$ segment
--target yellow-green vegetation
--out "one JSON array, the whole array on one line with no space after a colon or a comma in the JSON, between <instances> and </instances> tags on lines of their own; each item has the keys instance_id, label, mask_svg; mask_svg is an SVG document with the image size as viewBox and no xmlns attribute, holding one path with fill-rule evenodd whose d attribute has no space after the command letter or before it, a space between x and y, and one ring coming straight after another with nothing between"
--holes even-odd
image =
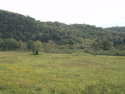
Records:
<instances>
[{"instance_id":1,"label":"yellow-green vegetation","mask_svg":"<svg viewBox=\"0 0 125 94\"><path fill-rule=\"evenodd\" d=\"M0 94L125 94L125 57L119 56L112 56L96 55L98 56L91 55L84 53L81 51L80 53L68 54L54 54L42 53L42 52L38 55L32 55L31 53L11 52L0 52Z\"/></svg>"}]
</instances>

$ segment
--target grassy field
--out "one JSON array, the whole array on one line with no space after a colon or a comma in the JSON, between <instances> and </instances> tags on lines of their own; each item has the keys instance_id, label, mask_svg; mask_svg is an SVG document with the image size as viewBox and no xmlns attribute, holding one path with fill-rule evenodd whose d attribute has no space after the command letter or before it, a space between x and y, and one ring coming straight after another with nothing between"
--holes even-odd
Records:
<instances>
[{"instance_id":1,"label":"grassy field","mask_svg":"<svg viewBox=\"0 0 125 94\"><path fill-rule=\"evenodd\" d=\"M125 94L125 57L115 56L106 56L96 55L98 56L90 55L85 53L63 54L55 54L41 53L38 55L32 55L31 53L11 52L0 52L0 94Z\"/></svg>"}]
</instances>

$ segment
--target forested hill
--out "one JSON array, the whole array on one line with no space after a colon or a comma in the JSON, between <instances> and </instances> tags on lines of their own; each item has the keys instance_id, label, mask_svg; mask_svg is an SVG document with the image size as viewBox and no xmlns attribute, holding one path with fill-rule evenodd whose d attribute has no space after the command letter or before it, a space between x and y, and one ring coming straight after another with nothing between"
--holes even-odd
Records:
<instances>
[{"instance_id":1,"label":"forested hill","mask_svg":"<svg viewBox=\"0 0 125 94\"><path fill-rule=\"evenodd\" d=\"M121 27L115 26L117 27L110 27L105 29L108 29L114 31L125 32L125 27Z\"/></svg>"},{"instance_id":2,"label":"forested hill","mask_svg":"<svg viewBox=\"0 0 125 94\"><path fill-rule=\"evenodd\" d=\"M2 39L13 38L17 40L17 41L21 40L25 42L29 40L39 40L43 42L47 42L49 40L59 41L63 39L71 39L76 42L80 42L81 40L79 39L84 39L89 38L94 39L92 38L97 39L95 38L101 39L106 38L110 39L114 37L115 39L117 35L118 36L122 38L123 38L123 33L116 32L112 32L106 29L105 31L105 29L85 24L77 24L67 25L63 23L55 22L44 22L38 21L33 18L19 14L7 11L0 10L0 36Z\"/></svg>"},{"instance_id":3,"label":"forested hill","mask_svg":"<svg viewBox=\"0 0 125 94\"><path fill-rule=\"evenodd\" d=\"M76 44L79 45L90 46L94 48L98 48L100 49L104 48L105 51L105 49L107 50L106 46L103 45L104 44L106 44L101 41L109 43L107 45L111 43L109 42L112 42L114 46L123 45L125 44L125 27L121 27L104 28L93 26L86 24L72 24L68 25L63 23L57 22L42 22L33 18L29 16L26 16L8 11L0 10L0 39L2 40L12 38L19 42L21 40L22 42L26 42L31 40L34 41L38 40L44 43L46 43L50 40L57 44L58 45L65 45L67 44L72 45ZM96 42L96 46L95 44ZM96 47L97 46L99 47Z\"/></svg>"},{"instance_id":4,"label":"forested hill","mask_svg":"<svg viewBox=\"0 0 125 94\"><path fill-rule=\"evenodd\" d=\"M37 21L33 18L19 14L6 11L0 10L0 29L1 37L2 39L13 38L17 40L17 41L21 40L25 42L29 40L39 40L43 42L47 42L49 40L60 41L58 40L65 39L73 39L75 41L80 38L94 38L99 37L100 34L105 31L103 28L97 28L97 27L84 24L79 24L67 25L62 23L56 22L45 22Z\"/></svg>"}]
</instances>

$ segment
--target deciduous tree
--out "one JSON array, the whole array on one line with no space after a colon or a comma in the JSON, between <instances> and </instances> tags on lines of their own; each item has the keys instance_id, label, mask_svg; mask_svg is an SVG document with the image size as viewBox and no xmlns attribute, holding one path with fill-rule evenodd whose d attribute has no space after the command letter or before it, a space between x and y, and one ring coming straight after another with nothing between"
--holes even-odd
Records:
<instances>
[{"instance_id":1,"label":"deciduous tree","mask_svg":"<svg viewBox=\"0 0 125 94\"><path fill-rule=\"evenodd\" d=\"M34 42L34 44L32 46L32 50L33 54L38 55L40 50L41 52L42 50L42 42L37 40L38 41Z\"/></svg>"}]
</instances>

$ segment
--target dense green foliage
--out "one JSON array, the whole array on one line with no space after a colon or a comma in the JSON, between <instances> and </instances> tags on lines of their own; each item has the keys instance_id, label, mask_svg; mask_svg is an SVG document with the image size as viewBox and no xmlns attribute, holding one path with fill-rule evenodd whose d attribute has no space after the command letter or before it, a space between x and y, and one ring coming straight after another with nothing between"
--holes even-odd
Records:
<instances>
[{"instance_id":1,"label":"dense green foliage","mask_svg":"<svg viewBox=\"0 0 125 94\"><path fill-rule=\"evenodd\" d=\"M19 44L15 39L11 38L8 39L0 40L0 48L1 46L2 50L6 50L10 51L11 50L15 50L19 48Z\"/></svg>"},{"instance_id":2,"label":"dense green foliage","mask_svg":"<svg viewBox=\"0 0 125 94\"><path fill-rule=\"evenodd\" d=\"M121 27L115 26L117 27L110 27L105 29L108 29L114 31L125 32L125 27Z\"/></svg>"},{"instance_id":3,"label":"dense green foliage","mask_svg":"<svg viewBox=\"0 0 125 94\"><path fill-rule=\"evenodd\" d=\"M42 43L39 41L35 41L37 42L34 42L32 46L32 50L33 54L38 55L40 53L38 52L42 50Z\"/></svg>"},{"instance_id":4,"label":"dense green foliage","mask_svg":"<svg viewBox=\"0 0 125 94\"><path fill-rule=\"evenodd\" d=\"M104 28L93 26L86 24L73 24L67 25L63 23L55 22L43 22L36 20L33 18L29 16L26 16L8 11L0 10L0 49L3 50L15 50L15 48L6 48L8 47L2 44L6 44L5 41L5 40L10 39L8 40L12 39L16 40L19 44L20 47L18 47L15 43L13 47L20 48L22 51L27 49L30 50L31 50L31 46L34 42L35 41L39 40L40 41L43 43L43 47L45 52L59 52L59 49L64 49L63 51L66 49L70 49L66 51L68 51L71 49L84 49L86 53L87 52L93 54L101 54L103 53L111 55L124 55L123 53L121 54L125 49L124 50L125 46L125 27L120 27ZM112 50L116 51L118 53L112 53L108 51L110 50L113 52ZM51 45L47 42L52 41Z\"/></svg>"}]
</instances>

